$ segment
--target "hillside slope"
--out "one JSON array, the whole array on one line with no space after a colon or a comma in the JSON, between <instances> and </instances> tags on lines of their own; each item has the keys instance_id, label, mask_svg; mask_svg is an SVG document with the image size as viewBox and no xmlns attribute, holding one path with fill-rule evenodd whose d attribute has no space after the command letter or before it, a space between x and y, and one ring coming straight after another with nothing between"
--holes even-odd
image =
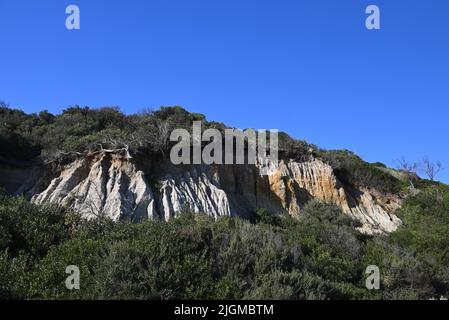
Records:
<instances>
[{"instance_id":1,"label":"hillside slope","mask_svg":"<svg viewBox=\"0 0 449 320\"><path fill-rule=\"evenodd\" d=\"M279 167L271 176L260 176L256 166L185 166L181 168L167 165L155 167L140 165L134 161L114 154L102 153L87 157L82 157L62 167L49 178L45 176L36 181L22 185L14 193L26 193L35 204L54 203L71 207L88 217L105 216L115 220L129 220L134 222L149 219L168 220L186 208L198 213L206 213L215 218L229 216L250 217L257 209L264 208L274 213L287 213L293 216L300 216L302 207L310 200L316 199L337 204L346 213L362 223L362 230L367 233L390 232L396 229L401 222L394 214L394 210L400 207L401 199L394 194L384 194L375 189L365 188L354 190L344 186L333 173L333 168L318 159L305 162L282 161Z\"/></svg>"},{"instance_id":2,"label":"hillside slope","mask_svg":"<svg viewBox=\"0 0 449 320\"><path fill-rule=\"evenodd\" d=\"M275 214L288 214L297 218L307 202L314 199L336 204L347 214L361 223L360 230L369 234L395 231L401 222L393 212L401 206L402 199L397 187L401 182L391 175L363 161L349 152L328 152L281 134L281 161L277 169L268 176L260 176L260 169L255 165L219 165L173 166L165 155L169 147L167 133L169 128L189 128L193 120L202 121L205 127L226 128L223 124L207 122L204 116L190 113L179 107L163 108L159 111L133 116L125 116L115 109L108 108L96 110L78 107L69 109L56 117L45 112L38 115L27 115L22 112L5 108L1 109L3 135L1 140L3 156L0 160L0 170L4 173L0 178L0 185L12 195L24 194L36 204L53 203L74 208L88 218L103 216L116 220L137 222L149 219L168 220L184 210L206 213L213 217L236 216L250 218L260 208L266 209Z\"/></svg>"},{"instance_id":3,"label":"hillside slope","mask_svg":"<svg viewBox=\"0 0 449 320\"><path fill-rule=\"evenodd\" d=\"M261 175L260 168L254 165L172 165L167 156L171 146L167 139L167 131L181 127L188 129L193 120L201 121L205 128L226 128L223 124L207 121L203 115L190 113L179 107L162 108L158 111L126 116L114 108L93 109L73 107L56 116L44 112L28 115L19 110L0 107L0 299L332 299L446 299L449 295L449 248L446 243L449 230L449 186L385 167L382 163L368 163L346 150L324 150L280 133L280 165L267 176ZM82 290L67 291L65 268L69 265L80 266ZM367 266L378 266L381 274L379 290L367 290Z\"/></svg>"}]
</instances>

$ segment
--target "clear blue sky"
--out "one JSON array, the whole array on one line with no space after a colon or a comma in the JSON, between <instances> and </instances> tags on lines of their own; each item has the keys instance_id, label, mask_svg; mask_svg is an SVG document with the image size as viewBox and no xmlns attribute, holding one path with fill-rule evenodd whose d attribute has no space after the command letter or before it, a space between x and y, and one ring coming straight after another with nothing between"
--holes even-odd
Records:
<instances>
[{"instance_id":1,"label":"clear blue sky","mask_svg":"<svg viewBox=\"0 0 449 320\"><path fill-rule=\"evenodd\" d=\"M251 127L282 130L325 148L346 148L354 151L370 162L381 161L393 166L394 160L403 156L413 161L425 156L444 162L447 169L439 177L449 183L449 0L340 0L71 0L42 0L38 1L0 0L0 99L29 113L45 109L55 113L72 104L93 106L118 105L125 113L133 113L144 107L158 107L162 105L181 105L189 110L206 114L209 120L217 120L239 128ZM381 31L368 31L365 27L365 7L374 3L381 8ZM76 3L81 9L81 31L65 30L65 7Z\"/></svg>"}]
</instances>

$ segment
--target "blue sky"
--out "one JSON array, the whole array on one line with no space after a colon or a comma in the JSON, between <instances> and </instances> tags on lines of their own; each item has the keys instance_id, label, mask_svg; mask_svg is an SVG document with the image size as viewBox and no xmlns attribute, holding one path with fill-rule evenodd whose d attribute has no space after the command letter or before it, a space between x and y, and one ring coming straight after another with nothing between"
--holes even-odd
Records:
<instances>
[{"instance_id":1,"label":"blue sky","mask_svg":"<svg viewBox=\"0 0 449 320\"><path fill-rule=\"evenodd\" d=\"M136 112L145 107L157 108L162 105L181 105L189 110L206 114L209 120L217 120L239 128L278 129L327 149L342 148L353 150L368 161L381 161L394 167L394 160L404 156L411 160L418 160L425 156L442 161L447 169L439 177L449 183L448 119L449 114L449 0L371 0L126 0L42 0L38 1L0 0L0 99L29 113L46 109L56 113L68 106L76 104L92 106L117 105L126 113ZM81 31L68 31L65 27L65 8L70 4L78 5L81 11ZM371 3L381 8L381 30L370 31L365 28L365 8Z\"/></svg>"}]
</instances>

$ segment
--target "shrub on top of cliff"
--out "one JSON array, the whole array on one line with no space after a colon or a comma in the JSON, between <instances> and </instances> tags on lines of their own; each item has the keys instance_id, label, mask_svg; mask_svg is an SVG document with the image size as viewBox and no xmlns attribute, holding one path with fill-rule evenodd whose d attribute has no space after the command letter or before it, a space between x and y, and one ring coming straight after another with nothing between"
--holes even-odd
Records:
<instances>
[{"instance_id":1,"label":"shrub on top of cliff","mask_svg":"<svg viewBox=\"0 0 449 320\"><path fill-rule=\"evenodd\" d=\"M116 108L107 107L99 109L91 109L86 107L82 108L77 106L64 110L62 114L57 116L52 123L42 128L35 128L36 131L42 131L39 140L46 154L51 154L57 151L69 152L72 151L80 152L87 151L92 144L98 143L102 143L100 132L110 129L114 129L124 133L128 127L128 122L125 116Z\"/></svg>"},{"instance_id":2,"label":"shrub on top of cliff","mask_svg":"<svg viewBox=\"0 0 449 320\"><path fill-rule=\"evenodd\" d=\"M284 132L279 132L278 139L279 146L280 158L285 158L289 159L290 158L302 161L307 160L311 157L315 156L318 150L316 146L308 143L302 140L294 139Z\"/></svg>"},{"instance_id":3,"label":"shrub on top of cliff","mask_svg":"<svg viewBox=\"0 0 449 320\"><path fill-rule=\"evenodd\" d=\"M105 149L118 149L128 147L130 152L154 153L166 154L170 143L169 138L171 131L175 128L182 128L191 129L192 121L205 121L204 115L191 113L180 107L161 107L158 111L144 110L138 114L126 116L116 108L91 109L87 108L74 107L66 110L56 118L52 125L48 128L52 135L44 135L42 140L45 145L44 149L50 149L50 153L54 151L54 146L63 146L64 151L75 151L80 152L88 150L97 149L101 146ZM55 145L55 139L61 142Z\"/></svg>"},{"instance_id":4,"label":"shrub on top of cliff","mask_svg":"<svg viewBox=\"0 0 449 320\"><path fill-rule=\"evenodd\" d=\"M58 129L65 129L68 134L74 136L82 136L113 127L123 129L127 126L126 116L119 111L118 107L105 107L97 109L93 109L86 107L75 106L64 110L62 114L56 117L55 125L56 124Z\"/></svg>"},{"instance_id":5,"label":"shrub on top of cliff","mask_svg":"<svg viewBox=\"0 0 449 320\"><path fill-rule=\"evenodd\" d=\"M160 109L153 112L152 113L155 118L161 121L165 121L170 120L177 128L181 127L188 128L192 128L192 121L205 121L206 117L202 114L198 113L191 113L179 106L175 106L171 107L161 107Z\"/></svg>"},{"instance_id":6,"label":"shrub on top of cliff","mask_svg":"<svg viewBox=\"0 0 449 320\"><path fill-rule=\"evenodd\" d=\"M30 160L36 158L40 153L40 148L22 136L13 132L11 132L4 128L0 128L0 156L7 160Z\"/></svg>"},{"instance_id":7,"label":"shrub on top of cliff","mask_svg":"<svg viewBox=\"0 0 449 320\"><path fill-rule=\"evenodd\" d=\"M34 116L32 115L28 115L22 111L17 109L12 109L8 107L8 106L4 104L0 104L0 125L11 131L25 131L27 127L33 120Z\"/></svg>"},{"instance_id":8,"label":"shrub on top of cliff","mask_svg":"<svg viewBox=\"0 0 449 320\"><path fill-rule=\"evenodd\" d=\"M62 114L55 116L45 111L37 114L27 115L21 111L5 108L0 109L0 119L2 134L2 145L7 144L13 146L5 151L10 156L17 152L20 159L34 158L39 155L42 149L44 157L55 153L59 150L64 152L85 150L91 141L85 141L84 137L93 136L97 133L108 128L113 128L124 130L129 126L126 117L116 108L110 108L92 109L85 107L76 106L64 110ZM74 145L74 140L80 140ZM20 152L28 149L27 153Z\"/></svg>"},{"instance_id":9,"label":"shrub on top of cliff","mask_svg":"<svg viewBox=\"0 0 449 320\"><path fill-rule=\"evenodd\" d=\"M27 139L27 134L29 134L33 125L35 124L35 117L25 114L22 110L9 109L4 103L0 108L0 155L7 159L22 160L26 160L34 158L39 155L40 151L38 145L34 144L32 140Z\"/></svg>"},{"instance_id":10,"label":"shrub on top of cliff","mask_svg":"<svg viewBox=\"0 0 449 320\"><path fill-rule=\"evenodd\" d=\"M352 152L347 150L331 150L329 151L321 151L320 155L323 160L333 167L335 173L339 180L346 184L356 187L373 187L383 192L398 193L404 188L404 183L376 165L365 162L362 159Z\"/></svg>"}]
</instances>

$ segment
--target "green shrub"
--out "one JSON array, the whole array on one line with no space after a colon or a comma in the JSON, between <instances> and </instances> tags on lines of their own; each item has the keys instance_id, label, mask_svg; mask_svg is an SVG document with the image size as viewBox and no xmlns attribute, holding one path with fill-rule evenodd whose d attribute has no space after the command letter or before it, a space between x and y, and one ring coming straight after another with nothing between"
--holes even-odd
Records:
<instances>
[{"instance_id":1,"label":"green shrub","mask_svg":"<svg viewBox=\"0 0 449 320\"><path fill-rule=\"evenodd\" d=\"M357 188L360 187L372 187L384 192L397 193L401 191L404 187L404 182L403 182L384 170L382 170L383 168L377 164L371 164L364 161L352 152L347 150L333 150L329 151L321 151L320 156L329 164L334 168L334 171L339 180L348 185L351 185Z\"/></svg>"},{"instance_id":2,"label":"green shrub","mask_svg":"<svg viewBox=\"0 0 449 320\"><path fill-rule=\"evenodd\" d=\"M84 221L70 211L52 206L35 206L20 198L0 196L0 299L422 299L437 298L449 295L449 253L447 247L447 235L449 230L448 189L441 187L422 191L414 197L408 199L399 213L404 222L398 230L390 235L364 236L353 228L357 225L333 205L311 200L304 208L299 220L286 217L274 217L265 210L258 210L261 217L256 223L236 218L223 218L216 221L206 216L187 212L168 222L150 221L141 224L115 223L107 219ZM378 265L381 272L381 291L368 291L365 287L365 270L368 265ZM81 273L81 290L70 291L65 288L66 268L69 264L79 266Z\"/></svg>"}]
</instances>

